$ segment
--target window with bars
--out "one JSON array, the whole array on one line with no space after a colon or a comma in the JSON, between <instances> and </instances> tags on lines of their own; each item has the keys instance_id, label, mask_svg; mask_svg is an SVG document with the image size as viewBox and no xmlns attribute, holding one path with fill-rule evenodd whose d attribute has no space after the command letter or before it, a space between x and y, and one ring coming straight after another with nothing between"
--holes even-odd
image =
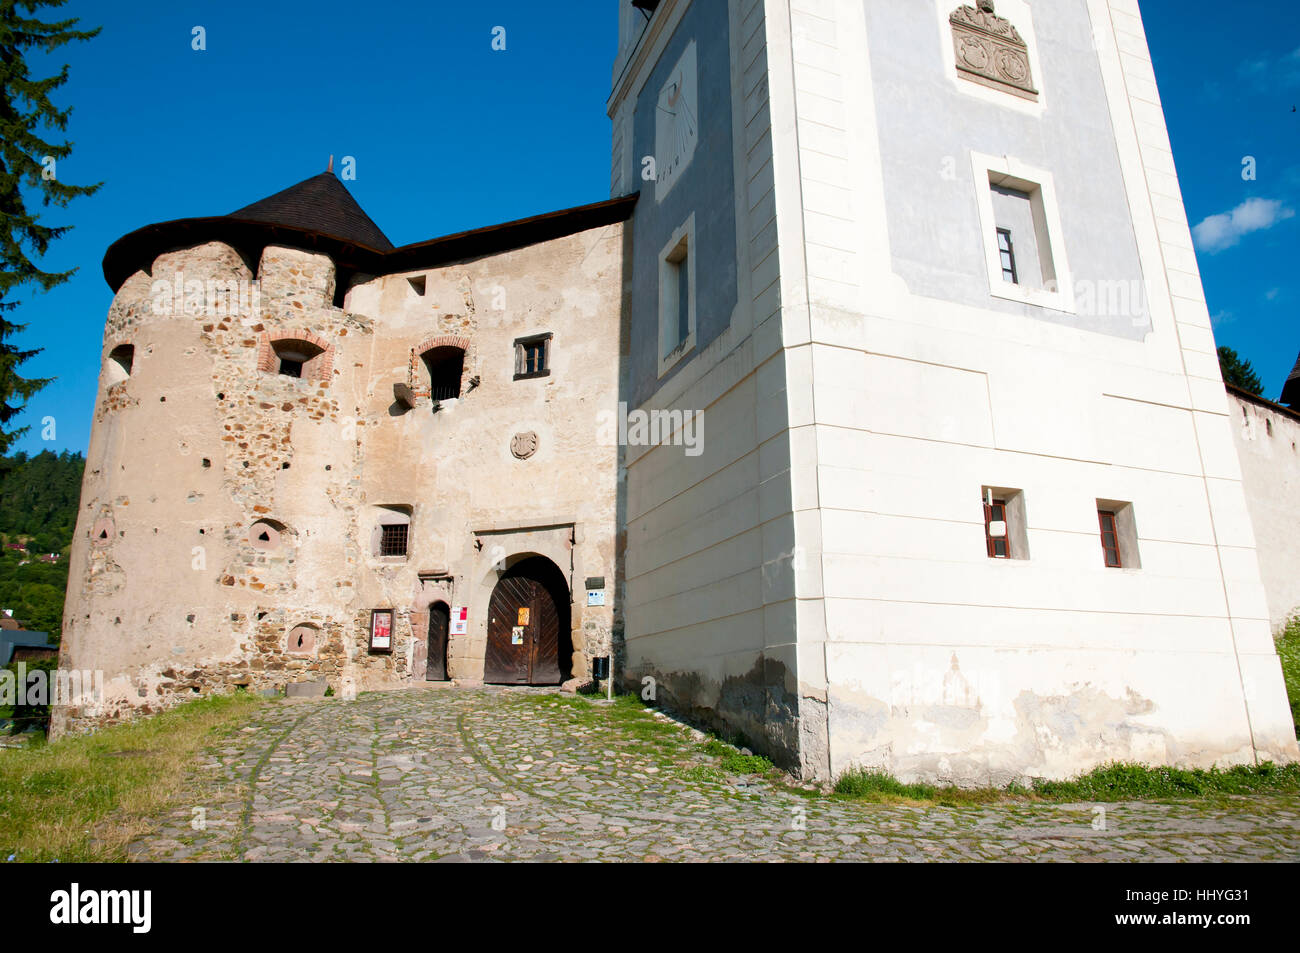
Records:
<instances>
[{"instance_id":1,"label":"window with bars","mask_svg":"<svg viewBox=\"0 0 1300 953\"><path fill-rule=\"evenodd\" d=\"M553 335L549 333L515 340L515 380L546 376L550 375L550 343Z\"/></svg>"},{"instance_id":2,"label":"window with bars","mask_svg":"<svg viewBox=\"0 0 1300 953\"><path fill-rule=\"evenodd\" d=\"M461 397L461 384L464 371L465 352L461 348L453 346L441 346L426 351L421 357L429 374L430 390L430 398L435 401L455 399Z\"/></svg>"},{"instance_id":3,"label":"window with bars","mask_svg":"<svg viewBox=\"0 0 1300 953\"><path fill-rule=\"evenodd\" d=\"M383 524L381 528L380 555L384 557L396 556L403 557L407 555L408 548L409 524Z\"/></svg>"},{"instance_id":4,"label":"window with bars","mask_svg":"<svg viewBox=\"0 0 1300 953\"><path fill-rule=\"evenodd\" d=\"M1108 568L1123 568L1123 563L1120 544L1120 539L1115 512L1099 509L1098 513L1102 545L1105 564Z\"/></svg>"},{"instance_id":5,"label":"window with bars","mask_svg":"<svg viewBox=\"0 0 1300 953\"><path fill-rule=\"evenodd\" d=\"M999 254L1003 277L1005 281L1015 284L1019 283L1016 267L1014 248L1010 229L998 227L997 232Z\"/></svg>"}]
</instances>

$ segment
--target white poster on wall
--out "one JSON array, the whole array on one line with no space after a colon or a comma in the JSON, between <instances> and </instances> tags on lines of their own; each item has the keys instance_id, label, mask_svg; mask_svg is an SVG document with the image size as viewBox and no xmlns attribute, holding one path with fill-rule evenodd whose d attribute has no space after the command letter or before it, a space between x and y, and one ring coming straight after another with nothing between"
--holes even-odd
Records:
<instances>
[{"instance_id":1,"label":"white poster on wall","mask_svg":"<svg viewBox=\"0 0 1300 953\"><path fill-rule=\"evenodd\" d=\"M463 635L467 634L468 618L468 610L466 606L452 607L450 621L450 635Z\"/></svg>"}]
</instances>

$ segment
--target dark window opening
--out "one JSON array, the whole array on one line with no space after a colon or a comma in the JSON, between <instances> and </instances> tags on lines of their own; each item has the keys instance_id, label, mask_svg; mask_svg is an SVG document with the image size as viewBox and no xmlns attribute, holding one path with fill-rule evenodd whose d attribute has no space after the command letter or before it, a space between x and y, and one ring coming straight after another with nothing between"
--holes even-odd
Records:
<instances>
[{"instance_id":1,"label":"dark window opening","mask_svg":"<svg viewBox=\"0 0 1300 953\"><path fill-rule=\"evenodd\" d=\"M1111 511L1099 510L1098 514L1105 565L1109 568L1123 568L1120 550L1119 538L1116 523L1116 514Z\"/></svg>"},{"instance_id":2,"label":"dark window opening","mask_svg":"<svg viewBox=\"0 0 1300 953\"><path fill-rule=\"evenodd\" d=\"M392 556L407 556L409 524L384 524L381 528L380 555L385 557Z\"/></svg>"},{"instance_id":3,"label":"dark window opening","mask_svg":"<svg viewBox=\"0 0 1300 953\"><path fill-rule=\"evenodd\" d=\"M1014 249L1010 230L1005 228L998 228L997 231L1000 260L1004 280L1013 283L1019 283L1015 260Z\"/></svg>"},{"instance_id":4,"label":"dark window opening","mask_svg":"<svg viewBox=\"0 0 1300 953\"><path fill-rule=\"evenodd\" d=\"M460 348L449 346L432 348L422 355L430 380L430 399L435 400L458 399L461 395L461 383L463 374L465 352Z\"/></svg>"},{"instance_id":5,"label":"dark window opening","mask_svg":"<svg viewBox=\"0 0 1300 953\"><path fill-rule=\"evenodd\" d=\"M306 371L310 364L321 356L325 350L311 342L285 339L273 343L273 348L278 361L277 374L298 379L308 376Z\"/></svg>"},{"instance_id":6,"label":"dark window opening","mask_svg":"<svg viewBox=\"0 0 1300 953\"><path fill-rule=\"evenodd\" d=\"M519 339L515 342L516 356L515 380L550 375L550 365L549 358L551 335L548 334Z\"/></svg>"},{"instance_id":7,"label":"dark window opening","mask_svg":"<svg viewBox=\"0 0 1300 953\"><path fill-rule=\"evenodd\" d=\"M125 380L131 376L133 370L134 352L134 345L126 344L116 346L110 353L108 367L110 383L117 383Z\"/></svg>"}]
</instances>

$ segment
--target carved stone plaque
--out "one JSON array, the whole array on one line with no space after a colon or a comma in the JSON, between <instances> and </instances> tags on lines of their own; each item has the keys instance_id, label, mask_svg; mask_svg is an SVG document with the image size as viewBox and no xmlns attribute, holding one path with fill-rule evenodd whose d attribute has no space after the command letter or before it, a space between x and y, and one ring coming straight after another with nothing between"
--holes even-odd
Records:
<instances>
[{"instance_id":1,"label":"carved stone plaque","mask_svg":"<svg viewBox=\"0 0 1300 953\"><path fill-rule=\"evenodd\" d=\"M536 453L538 446L538 435L534 432L530 431L515 434L511 442L511 453L518 459L527 459Z\"/></svg>"},{"instance_id":2,"label":"carved stone plaque","mask_svg":"<svg viewBox=\"0 0 1300 953\"><path fill-rule=\"evenodd\" d=\"M995 14L993 0L979 0L978 6L963 5L950 15L957 69L964 78L1030 100L1037 101L1037 92L1033 84L1027 45L1010 21Z\"/></svg>"}]
</instances>

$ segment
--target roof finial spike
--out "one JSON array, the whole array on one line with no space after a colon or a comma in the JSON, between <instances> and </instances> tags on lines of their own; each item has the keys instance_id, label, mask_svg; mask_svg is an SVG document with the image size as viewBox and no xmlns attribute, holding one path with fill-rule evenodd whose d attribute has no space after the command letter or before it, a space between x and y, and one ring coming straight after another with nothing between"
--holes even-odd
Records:
<instances>
[{"instance_id":1,"label":"roof finial spike","mask_svg":"<svg viewBox=\"0 0 1300 953\"><path fill-rule=\"evenodd\" d=\"M328 161L327 172L332 174L333 170L333 155L331 154Z\"/></svg>"}]
</instances>

